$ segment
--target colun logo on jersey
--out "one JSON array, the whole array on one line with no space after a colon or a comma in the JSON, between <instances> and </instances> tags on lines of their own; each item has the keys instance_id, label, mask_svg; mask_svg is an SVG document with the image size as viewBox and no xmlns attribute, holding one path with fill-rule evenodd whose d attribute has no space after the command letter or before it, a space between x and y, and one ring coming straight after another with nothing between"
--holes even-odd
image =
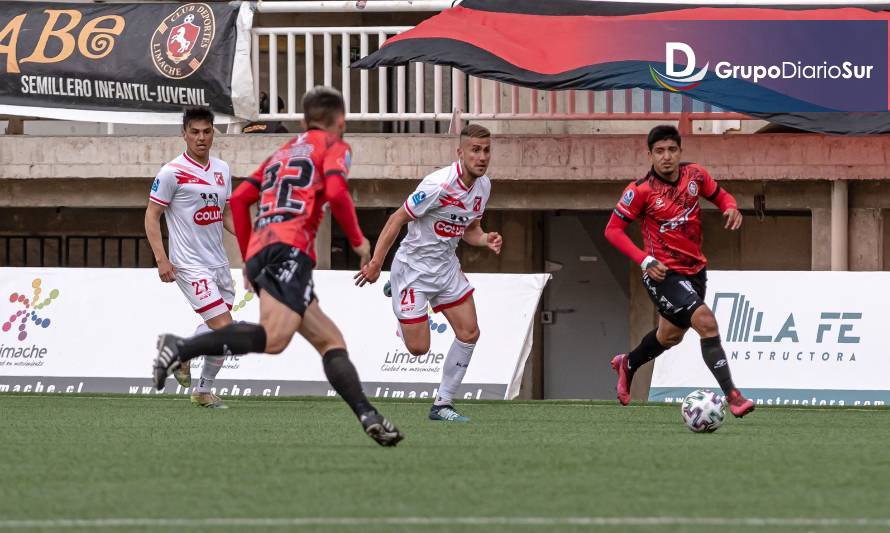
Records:
<instances>
[{"instance_id":1,"label":"colun logo on jersey","mask_svg":"<svg viewBox=\"0 0 890 533\"><path fill-rule=\"evenodd\" d=\"M433 228L436 234L443 237L454 238L458 238L464 235L466 227L463 225L446 222L440 220L435 222Z\"/></svg>"},{"instance_id":2,"label":"colun logo on jersey","mask_svg":"<svg viewBox=\"0 0 890 533\"><path fill-rule=\"evenodd\" d=\"M193 220L195 224L204 226L223 221L222 220L222 212L219 206L218 193L201 193L200 196L206 205L194 213Z\"/></svg>"}]
</instances>

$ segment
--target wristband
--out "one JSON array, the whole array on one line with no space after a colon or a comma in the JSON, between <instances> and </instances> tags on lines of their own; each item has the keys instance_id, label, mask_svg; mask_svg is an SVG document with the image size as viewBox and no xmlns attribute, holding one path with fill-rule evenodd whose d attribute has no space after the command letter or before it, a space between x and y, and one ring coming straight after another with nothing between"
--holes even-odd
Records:
<instances>
[{"instance_id":1,"label":"wristband","mask_svg":"<svg viewBox=\"0 0 890 533\"><path fill-rule=\"evenodd\" d=\"M658 260L651 256L647 256L644 259L640 264L640 266L643 271L647 270L650 266L653 266L658 263Z\"/></svg>"}]
</instances>

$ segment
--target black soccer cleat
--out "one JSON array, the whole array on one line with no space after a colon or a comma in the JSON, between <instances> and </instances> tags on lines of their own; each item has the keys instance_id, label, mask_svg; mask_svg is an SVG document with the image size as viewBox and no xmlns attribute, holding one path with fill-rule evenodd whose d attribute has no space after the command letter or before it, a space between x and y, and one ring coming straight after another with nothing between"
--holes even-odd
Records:
<instances>
[{"instance_id":1,"label":"black soccer cleat","mask_svg":"<svg viewBox=\"0 0 890 533\"><path fill-rule=\"evenodd\" d=\"M382 415L375 411L368 411L360 416L360 421L366 433L379 444L386 447L394 446L404 438L404 435L390 422Z\"/></svg>"},{"instance_id":2,"label":"black soccer cleat","mask_svg":"<svg viewBox=\"0 0 890 533\"><path fill-rule=\"evenodd\" d=\"M157 346L158 354L153 363L153 377L155 388L159 391L164 389L167 376L169 376L181 363L178 356L178 348L177 344L182 338L171 334L163 334L158 337Z\"/></svg>"}]
</instances>

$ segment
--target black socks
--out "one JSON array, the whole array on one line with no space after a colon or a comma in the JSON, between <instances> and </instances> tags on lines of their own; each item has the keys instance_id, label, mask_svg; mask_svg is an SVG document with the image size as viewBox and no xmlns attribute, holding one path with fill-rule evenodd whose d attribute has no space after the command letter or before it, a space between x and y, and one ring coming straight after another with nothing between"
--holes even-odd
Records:
<instances>
[{"instance_id":1,"label":"black socks","mask_svg":"<svg viewBox=\"0 0 890 533\"><path fill-rule=\"evenodd\" d=\"M330 350L323 355L324 370L328 380L337 393L343 398L357 416L374 409L364 394L356 369L348 357L346 349L339 348Z\"/></svg>"},{"instance_id":2,"label":"black socks","mask_svg":"<svg viewBox=\"0 0 890 533\"><path fill-rule=\"evenodd\" d=\"M262 325L242 322L236 322L218 330L181 340L178 346L179 360L186 361L204 355L239 355L249 353L264 353L266 348L266 332Z\"/></svg>"},{"instance_id":3,"label":"black socks","mask_svg":"<svg viewBox=\"0 0 890 533\"><path fill-rule=\"evenodd\" d=\"M639 367L657 357L663 353L666 349L657 341L657 327L645 335L638 346L628 354L628 368L631 373L635 372Z\"/></svg>"},{"instance_id":4,"label":"black socks","mask_svg":"<svg viewBox=\"0 0 890 533\"><path fill-rule=\"evenodd\" d=\"M707 366L718 382L723 392L728 395L735 387L732 379L731 374L724 350L721 345L720 336L705 338L701 339L702 356Z\"/></svg>"}]
</instances>

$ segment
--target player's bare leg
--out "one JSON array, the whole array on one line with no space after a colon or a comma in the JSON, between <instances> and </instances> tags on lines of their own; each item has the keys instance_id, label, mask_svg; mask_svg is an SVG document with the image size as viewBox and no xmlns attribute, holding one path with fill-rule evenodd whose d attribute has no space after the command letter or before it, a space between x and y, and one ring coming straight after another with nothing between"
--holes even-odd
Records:
<instances>
[{"instance_id":1,"label":"player's bare leg","mask_svg":"<svg viewBox=\"0 0 890 533\"><path fill-rule=\"evenodd\" d=\"M219 330L185 340L169 334L159 336L158 355L154 364L155 385L159 389L163 388L165 378L179 363L204 354L215 354L280 353L286 348L295 332L300 331L322 354L326 376L335 390L351 407L368 435L383 446L393 446L403 438L402 434L373 407L364 395L357 373L347 354L341 334L334 324L320 309L316 299L310 303L303 317L264 291L260 291L260 307L261 324L234 323Z\"/></svg>"},{"instance_id":2,"label":"player's bare leg","mask_svg":"<svg viewBox=\"0 0 890 533\"><path fill-rule=\"evenodd\" d=\"M299 329L303 318L289 307L276 299L268 291L260 291L260 325L265 331L266 336L265 353L272 354L279 354L288 346L293 336Z\"/></svg>"},{"instance_id":3,"label":"player's bare leg","mask_svg":"<svg viewBox=\"0 0 890 533\"><path fill-rule=\"evenodd\" d=\"M425 354L429 352L431 340L429 321L425 319L421 322L403 323L399 323L399 327L402 339L406 347L411 354L416 356Z\"/></svg>"},{"instance_id":4,"label":"player's bare leg","mask_svg":"<svg viewBox=\"0 0 890 533\"><path fill-rule=\"evenodd\" d=\"M225 409L226 406L219 397L212 392L213 383L225 361L225 355L219 356L205 355L201 371L201 375L198 385L191 394L191 403L199 407ZM196 335L224 328L233 322L230 312L227 311L209 319L196 330ZM189 363L183 363L182 368L189 369ZM176 377L176 371L173 376Z\"/></svg>"},{"instance_id":5,"label":"player's bare leg","mask_svg":"<svg viewBox=\"0 0 890 533\"><path fill-rule=\"evenodd\" d=\"M474 349L480 335L476 310L473 296L471 295L457 306L447 308L442 311L455 333L455 338L449 350L443 365L442 379L439 387L438 394L429 414L429 419L462 422L470 420L456 411L453 404L454 398L463 380L471 360Z\"/></svg>"},{"instance_id":6,"label":"player's bare leg","mask_svg":"<svg viewBox=\"0 0 890 533\"><path fill-rule=\"evenodd\" d=\"M299 326L299 332L309 343L313 345L322 357L326 377L337 392L349 405L358 418L367 434L379 444L383 446L394 446L405 437L400 431L373 407L364 394L356 369L349 359L345 341L339 329L329 317L319 307L317 300L313 300L307 309Z\"/></svg>"},{"instance_id":7,"label":"player's bare leg","mask_svg":"<svg viewBox=\"0 0 890 533\"><path fill-rule=\"evenodd\" d=\"M728 361L721 343L717 321L712 311L707 306L702 305L692 314L692 326L701 337L701 346L703 359L720 386L725 395L731 411L734 416L741 418L754 410L754 402L745 398L735 386L732 379Z\"/></svg>"}]
</instances>

